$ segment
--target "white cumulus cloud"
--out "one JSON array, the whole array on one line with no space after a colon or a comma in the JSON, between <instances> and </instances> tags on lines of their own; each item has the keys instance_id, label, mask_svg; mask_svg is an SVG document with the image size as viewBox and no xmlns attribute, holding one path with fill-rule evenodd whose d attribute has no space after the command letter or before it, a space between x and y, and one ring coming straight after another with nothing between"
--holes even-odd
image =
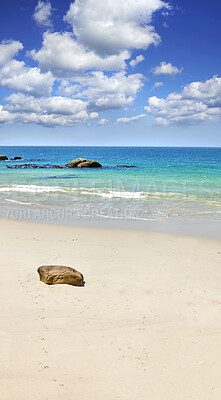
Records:
<instances>
[{"instance_id":1,"label":"white cumulus cloud","mask_svg":"<svg viewBox=\"0 0 221 400\"><path fill-rule=\"evenodd\" d=\"M70 115L77 114L84 110L85 110L85 103L81 100L77 100L65 97L57 96L53 96L46 99L42 102L45 110L48 114L55 114Z\"/></svg>"},{"instance_id":2,"label":"white cumulus cloud","mask_svg":"<svg viewBox=\"0 0 221 400\"><path fill-rule=\"evenodd\" d=\"M216 121L221 119L221 78L214 76L214 77L204 82L194 82L184 87L183 91L180 94L175 92L168 95L166 98L150 97L148 101L148 106L144 108L154 116L157 123L162 125L179 124L183 125L186 124L193 124L205 121Z\"/></svg>"},{"instance_id":3,"label":"white cumulus cloud","mask_svg":"<svg viewBox=\"0 0 221 400\"><path fill-rule=\"evenodd\" d=\"M42 1L38 1L38 3L35 9L33 16L34 19L39 26L49 27L53 26L52 25L51 17L52 11L51 3L47 1L46 2Z\"/></svg>"},{"instance_id":4,"label":"white cumulus cloud","mask_svg":"<svg viewBox=\"0 0 221 400\"><path fill-rule=\"evenodd\" d=\"M36 67L32 68L26 67L24 61L11 60L0 69L0 84L5 88L9 90L14 91L20 92L36 96L45 96L50 94L54 80L51 72L41 73L40 69Z\"/></svg>"},{"instance_id":5,"label":"white cumulus cloud","mask_svg":"<svg viewBox=\"0 0 221 400\"><path fill-rule=\"evenodd\" d=\"M42 47L39 51L32 50L30 54L34 60L38 62L42 71L52 71L54 75L65 78L72 75L80 71L91 70L102 70L107 71L124 69L126 65L124 61L130 58L130 53L127 51L122 51L120 54L107 56L101 56L92 51L87 50L74 39L71 34L67 32L63 33L59 33L57 32L53 33L45 32Z\"/></svg>"},{"instance_id":6,"label":"white cumulus cloud","mask_svg":"<svg viewBox=\"0 0 221 400\"><path fill-rule=\"evenodd\" d=\"M40 99L37 98L33 96L29 96L22 93L13 93L5 99L9 102L4 108L9 111L16 113L23 113L21 112L28 113L39 113L43 112L41 105Z\"/></svg>"},{"instance_id":7,"label":"white cumulus cloud","mask_svg":"<svg viewBox=\"0 0 221 400\"><path fill-rule=\"evenodd\" d=\"M81 91L75 95L80 96L88 99L88 109L95 111L102 111L107 110L118 109L126 106L133 103L137 93L143 86L143 74L132 74L127 76L124 71L116 73L110 76L105 75L102 71L98 71L88 74L84 75L79 78L79 82L81 85Z\"/></svg>"},{"instance_id":8,"label":"white cumulus cloud","mask_svg":"<svg viewBox=\"0 0 221 400\"><path fill-rule=\"evenodd\" d=\"M0 105L0 126L4 124L7 124L13 122L14 118L15 120L15 115L14 115L6 110L5 111L2 105Z\"/></svg>"},{"instance_id":9,"label":"white cumulus cloud","mask_svg":"<svg viewBox=\"0 0 221 400\"><path fill-rule=\"evenodd\" d=\"M108 122L108 119L103 118L98 121L98 125L103 126Z\"/></svg>"},{"instance_id":10,"label":"white cumulus cloud","mask_svg":"<svg viewBox=\"0 0 221 400\"><path fill-rule=\"evenodd\" d=\"M90 120L96 119L100 116L95 112L87 113L87 103L78 99L71 99L66 97L56 96L37 98L33 96L24 95L23 93L11 94L6 100L9 102L4 108L4 112L9 114L5 115L8 119L10 114L11 118L16 118L19 122L28 123L35 123L41 125L50 127L57 126L74 126L78 124L86 123Z\"/></svg>"},{"instance_id":11,"label":"white cumulus cloud","mask_svg":"<svg viewBox=\"0 0 221 400\"><path fill-rule=\"evenodd\" d=\"M160 65L153 68L153 73L156 75L175 75L181 73L183 70L183 68L180 68L180 69L175 66L174 67L171 63L167 63L164 61L160 63Z\"/></svg>"},{"instance_id":12,"label":"white cumulus cloud","mask_svg":"<svg viewBox=\"0 0 221 400\"><path fill-rule=\"evenodd\" d=\"M19 51L23 49L23 46L21 42L17 41L7 41L3 40L0 44L0 67L7 63L10 59L14 57Z\"/></svg>"},{"instance_id":13,"label":"white cumulus cloud","mask_svg":"<svg viewBox=\"0 0 221 400\"><path fill-rule=\"evenodd\" d=\"M108 0L104 1L90 0L75 0L70 6L69 10L64 18L64 20L73 26L73 31L79 43L83 44L87 48L93 49L97 54L114 54L125 49L145 49L151 44L158 44L160 40L159 36L155 31L152 25L150 25L153 13L162 8L169 7L166 3L161 0Z\"/></svg>"},{"instance_id":14,"label":"white cumulus cloud","mask_svg":"<svg viewBox=\"0 0 221 400\"><path fill-rule=\"evenodd\" d=\"M138 64L144 60L144 56L142 55L138 55L137 57L129 62L130 66L134 67Z\"/></svg>"}]
</instances>

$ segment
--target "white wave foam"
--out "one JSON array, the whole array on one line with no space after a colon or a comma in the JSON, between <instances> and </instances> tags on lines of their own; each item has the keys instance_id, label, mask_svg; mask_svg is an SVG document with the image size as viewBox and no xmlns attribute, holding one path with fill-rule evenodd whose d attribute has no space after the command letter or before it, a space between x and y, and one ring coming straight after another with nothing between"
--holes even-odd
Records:
<instances>
[{"instance_id":1,"label":"white wave foam","mask_svg":"<svg viewBox=\"0 0 221 400\"><path fill-rule=\"evenodd\" d=\"M26 185L2 185L0 188L0 192L4 192L31 193L35 194L44 193L62 193L67 195L76 193L79 196L95 196L110 199L126 199L149 200L161 200L165 199L177 200L182 199L190 201L201 201L210 203L210 205L216 205L217 207L221 206L221 201L214 197L214 199L207 199L202 196L198 195L179 192L150 192L138 191L136 192L117 189L103 188L87 188L81 187L77 188L54 186L27 185Z\"/></svg>"},{"instance_id":2,"label":"white wave foam","mask_svg":"<svg viewBox=\"0 0 221 400\"><path fill-rule=\"evenodd\" d=\"M79 189L80 193L84 195L92 195L101 197L106 198L116 198L135 199L141 199L146 197L146 194L142 192L131 192L115 190L101 189L94 190L86 189L88 190L82 189L84 190Z\"/></svg>"},{"instance_id":3,"label":"white wave foam","mask_svg":"<svg viewBox=\"0 0 221 400\"><path fill-rule=\"evenodd\" d=\"M60 187L41 186L33 185L8 185L4 186L0 186L0 192L17 192L28 193L32 193L59 192L66 192L66 190Z\"/></svg>"},{"instance_id":4,"label":"white wave foam","mask_svg":"<svg viewBox=\"0 0 221 400\"><path fill-rule=\"evenodd\" d=\"M29 206L37 205L35 206L41 206L41 204L39 203L25 202L11 199L5 198L4 197L4 201L11 203L19 204Z\"/></svg>"}]
</instances>

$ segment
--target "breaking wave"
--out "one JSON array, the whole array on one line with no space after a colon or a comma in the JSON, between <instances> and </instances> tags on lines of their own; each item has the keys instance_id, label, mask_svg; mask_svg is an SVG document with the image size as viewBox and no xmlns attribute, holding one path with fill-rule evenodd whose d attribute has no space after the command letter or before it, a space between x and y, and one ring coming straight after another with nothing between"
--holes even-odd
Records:
<instances>
[{"instance_id":1,"label":"breaking wave","mask_svg":"<svg viewBox=\"0 0 221 400\"><path fill-rule=\"evenodd\" d=\"M89 197L99 197L109 199L118 199L153 200L168 200L166 199L176 200L205 201L212 205L221 206L221 193L217 193L207 192L199 194L188 193L179 191L175 192L161 192L129 191L117 189L107 188L91 188L79 187L75 188L71 187L51 186L29 185L0 185L0 193L8 193L12 192L17 193L37 194L46 193L63 194L67 195L69 194L78 196Z\"/></svg>"}]
</instances>

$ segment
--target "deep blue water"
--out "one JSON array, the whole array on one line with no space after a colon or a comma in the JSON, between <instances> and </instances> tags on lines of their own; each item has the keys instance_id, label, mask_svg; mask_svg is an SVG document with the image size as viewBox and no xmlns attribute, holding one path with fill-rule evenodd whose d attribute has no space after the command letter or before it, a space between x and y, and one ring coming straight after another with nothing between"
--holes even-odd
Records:
<instances>
[{"instance_id":1,"label":"deep blue water","mask_svg":"<svg viewBox=\"0 0 221 400\"><path fill-rule=\"evenodd\" d=\"M195 217L199 215L212 216L216 218L220 216L221 210L221 148L193 148L137 147L0 147L0 153L12 158L16 156L21 156L23 161L0 161L0 201L4 204L8 203L56 207L69 209L82 215L92 214L103 217L145 219L156 219L177 216ZM16 164L32 163L37 165L54 164L64 165L78 157L97 160L103 165L103 169L10 169L6 167ZM119 165L133 165L135 168L124 168Z\"/></svg>"}]
</instances>

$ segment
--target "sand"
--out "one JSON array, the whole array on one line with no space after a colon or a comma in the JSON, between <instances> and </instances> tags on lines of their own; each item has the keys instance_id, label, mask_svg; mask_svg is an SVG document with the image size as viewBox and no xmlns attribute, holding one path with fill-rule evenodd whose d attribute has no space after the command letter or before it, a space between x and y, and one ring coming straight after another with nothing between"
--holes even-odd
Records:
<instances>
[{"instance_id":1,"label":"sand","mask_svg":"<svg viewBox=\"0 0 221 400\"><path fill-rule=\"evenodd\" d=\"M0 334L1 372L0 378L1 400L112 400L116 399L145 400L221 400L221 241L142 231L130 231L48 225L1 219L0 312L1 329ZM84 273L86 284L81 288L64 285L48 286L40 282L36 271L37 267L46 264L59 264L72 266Z\"/></svg>"}]
</instances>

